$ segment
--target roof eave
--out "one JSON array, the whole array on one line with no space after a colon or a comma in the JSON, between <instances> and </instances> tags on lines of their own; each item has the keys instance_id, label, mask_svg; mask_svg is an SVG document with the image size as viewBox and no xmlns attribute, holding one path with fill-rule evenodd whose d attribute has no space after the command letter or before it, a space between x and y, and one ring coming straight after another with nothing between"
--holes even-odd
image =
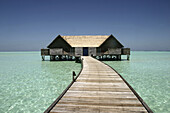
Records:
<instances>
[{"instance_id":1,"label":"roof eave","mask_svg":"<svg viewBox=\"0 0 170 113\"><path fill-rule=\"evenodd\" d=\"M59 35L47 46L47 48L51 48L50 47L58 37L62 37Z\"/></svg>"},{"instance_id":2,"label":"roof eave","mask_svg":"<svg viewBox=\"0 0 170 113\"><path fill-rule=\"evenodd\" d=\"M124 47L115 37L111 34L99 47L100 47L106 42L108 38L112 37L123 47Z\"/></svg>"},{"instance_id":3,"label":"roof eave","mask_svg":"<svg viewBox=\"0 0 170 113\"><path fill-rule=\"evenodd\" d=\"M47 47L47 48L51 48L50 47L54 42L57 38L61 37L71 48L72 46L60 35L58 35Z\"/></svg>"},{"instance_id":4,"label":"roof eave","mask_svg":"<svg viewBox=\"0 0 170 113\"><path fill-rule=\"evenodd\" d=\"M123 48L124 46L114 37L111 33L110 37L111 35Z\"/></svg>"}]
</instances>

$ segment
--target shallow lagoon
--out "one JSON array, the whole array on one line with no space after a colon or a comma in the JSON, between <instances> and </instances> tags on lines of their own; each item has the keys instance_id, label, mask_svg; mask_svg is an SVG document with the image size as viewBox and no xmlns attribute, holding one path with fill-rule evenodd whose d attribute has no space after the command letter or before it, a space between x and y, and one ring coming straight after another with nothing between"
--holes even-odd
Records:
<instances>
[{"instance_id":1,"label":"shallow lagoon","mask_svg":"<svg viewBox=\"0 0 170 113\"><path fill-rule=\"evenodd\" d=\"M68 85L71 82L72 78L72 71L75 71L77 75L78 74L81 68L80 64L76 63L73 61L52 62L48 61L41 61L40 52L0 52L0 107L0 113L7 112L11 113L24 112L28 113L39 112L39 113L45 111L50 104L57 98Z\"/></svg>"},{"instance_id":2,"label":"shallow lagoon","mask_svg":"<svg viewBox=\"0 0 170 113\"><path fill-rule=\"evenodd\" d=\"M27 112L25 113L34 112L42 112L58 97L71 81L72 77L72 71L74 71L78 74L81 68L80 64L76 63L73 61L63 61L59 62L41 61L40 52L0 52L0 109L0 113L7 112ZM155 113L166 113L170 112L170 84L169 86L170 78L170 52L143 52L135 51L130 53L132 53L130 61L125 60L123 61L106 61L104 62L110 65L120 73L130 84L138 93L151 108Z\"/></svg>"}]
</instances>

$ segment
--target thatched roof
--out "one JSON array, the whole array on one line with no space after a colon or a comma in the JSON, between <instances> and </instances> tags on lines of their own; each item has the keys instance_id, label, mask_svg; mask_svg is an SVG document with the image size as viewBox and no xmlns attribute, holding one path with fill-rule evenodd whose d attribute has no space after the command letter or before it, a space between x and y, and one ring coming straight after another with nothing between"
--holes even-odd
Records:
<instances>
[{"instance_id":1,"label":"thatched roof","mask_svg":"<svg viewBox=\"0 0 170 113\"><path fill-rule=\"evenodd\" d=\"M56 42L58 38L60 38L64 39L67 43L69 45L72 47L99 47L110 37L114 38L123 48L123 45L112 35L90 35L74 36L62 36L58 35L48 47L49 48L51 48L49 47L55 43L53 42Z\"/></svg>"},{"instance_id":2,"label":"thatched roof","mask_svg":"<svg viewBox=\"0 0 170 113\"><path fill-rule=\"evenodd\" d=\"M84 36L62 36L63 39L73 47L98 47L110 36L106 35L101 36L103 35L89 36L91 35L87 36L88 35Z\"/></svg>"}]
</instances>

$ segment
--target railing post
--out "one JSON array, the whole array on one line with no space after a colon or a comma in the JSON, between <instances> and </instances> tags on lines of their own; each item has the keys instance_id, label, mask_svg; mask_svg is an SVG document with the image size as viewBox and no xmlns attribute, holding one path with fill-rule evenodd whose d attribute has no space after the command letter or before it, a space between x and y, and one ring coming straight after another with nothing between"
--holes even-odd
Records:
<instances>
[{"instance_id":1,"label":"railing post","mask_svg":"<svg viewBox=\"0 0 170 113\"><path fill-rule=\"evenodd\" d=\"M83 63L82 63L84 59L82 57L81 62L81 68L83 68Z\"/></svg>"},{"instance_id":2,"label":"railing post","mask_svg":"<svg viewBox=\"0 0 170 113\"><path fill-rule=\"evenodd\" d=\"M127 55L127 60L131 59L130 58L130 55Z\"/></svg>"},{"instance_id":3,"label":"railing post","mask_svg":"<svg viewBox=\"0 0 170 113\"><path fill-rule=\"evenodd\" d=\"M45 55L42 55L42 61L46 60L45 59Z\"/></svg>"},{"instance_id":4,"label":"railing post","mask_svg":"<svg viewBox=\"0 0 170 113\"><path fill-rule=\"evenodd\" d=\"M76 76L76 73L73 71L72 79L75 83L75 79L74 76Z\"/></svg>"}]
</instances>

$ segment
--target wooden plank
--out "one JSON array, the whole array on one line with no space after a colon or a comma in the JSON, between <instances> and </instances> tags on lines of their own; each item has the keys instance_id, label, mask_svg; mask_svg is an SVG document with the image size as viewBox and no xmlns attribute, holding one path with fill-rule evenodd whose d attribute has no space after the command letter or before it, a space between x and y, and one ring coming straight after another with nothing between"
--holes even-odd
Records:
<instances>
[{"instance_id":1,"label":"wooden plank","mask_svg":"<svg viewBox=\"0 0 170 113\"><path fill-rule=\"evenodd\" d=\"M134 113L138 112L139 113L143 113L148 112L141 102L136 96L132 90L127 84L119 75L119 74L108 66L101 62L95 59L88 56L87 57L83 57L83 69L79 76L76 80L59 101L53 108L50 113L70 112L68 113L88 113L114 113L128 113L132 112Z\"/></svg>"},{"instance_id":2,"label":"wooden plank","mask_svg":"<svg viewBox=\"0 0 170 113\"><path fill-rule=\"evenodd\" d=\"M132 103L125 102L127 103L123 102L106 102L94 101L90 100L92 101L87 100L89 101L82 100L84 101L76 100L78 101L70 100L71 101L67 100L61 99L58 104L67 104L82 105L87 105L91 106L95 105L100 106L121 106L122 107L127 106L138 107L142 107L142 104L141 103L131 102Z\"/></svg>"},{"instance_id":3,"label":"wooden plank","mask_svg":"<svg viewBox=\"0 0 170 113\"><path fill-rule=\"evenodd\" d=\"M121 113L123 112L125 113L130 112L137 113L135 112L142 113L146 113L146 110L142 107L124 107L124 108L117 106L112 106L114 107L110 106L112 107L108 106L107 107L105 106L101 106L99 109L98 106L94 106L80 105L72 105L61 104L57 105L57 107L53 109L53 112L65 112L65 111L69 112L73 111L78 112L89 112L91 113L92 110L94 113L99 112L99 113L104 112L105 112L105 113L110 111L112 113L114 112L112 111L120 113L121 111Z\"/></svg>"},{"instance_id":4,"label":"wooden plank","mask_svg":"<svg viewBox=\"0 0 170 113\"><path fill-rule=\"evenodd\" d=\"M142 107L124 107L123 110L122 107L118 106L102 106L99 108L105 109L109 109L122 110L123 111L124 108L124 110L127 109L125 110L136 111L134 110L140 111L144 111L146 110ZM62 107L73 108L78 107L83 109L84 107L85 109L92 108L97 108L99 107L94 105L94 106L80 105L70 105L62 104L57 104L55 109L54 107L55 110L57 107L61 107L62 109Z\"/></svg>"}]
</instances>

